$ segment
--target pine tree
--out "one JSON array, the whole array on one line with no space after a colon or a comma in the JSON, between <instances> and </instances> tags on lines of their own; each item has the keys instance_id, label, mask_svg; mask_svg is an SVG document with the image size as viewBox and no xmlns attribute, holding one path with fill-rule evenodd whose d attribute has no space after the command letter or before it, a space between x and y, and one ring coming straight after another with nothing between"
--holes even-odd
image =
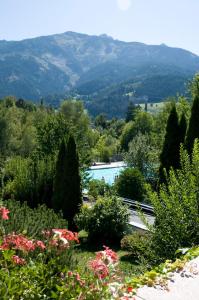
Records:
<instances>
[{"instance_id":1,"label":"pine tree","mask_svg":"<svg viewBox=\"0 0 199 300\"><path fill-rule=\"evenodd\" d=\"M52 202L53 208L57 211L62 210L64 218L68 219L68 225L69 229L74 230L74 226L73 219L76 213L78 213L80 206L82 202L81 191L81 180L79 172L79 163L78 154L76 150L76 146L74 138L70 135L66 144L65 140L61 143L60 150L58 156L56 167L56 171L54 183L53 204Z\"/></svg>"},{"instance_id":2,"label":"pine tree","mask_svg":"<svg viewBox=\"0 0 199 300\"><path fill-rule=\"evenodd\" d=\"M161 155L160 156L160 167L159 171L160 183L165 181L164 170L165 168L167 173L172 166L175 170L176 169L180 167L180 143L182 142L181 138L181 134L180 127L178 121L178 117L175 104L174 104L170 112L167 123L166 130L165 138Z\"/></svg>"},{"instance_id":3,"label":"pine tree","mask_svg":"<svg viewBox=\"0 0 199 300\"><path fill-rule=\"evenodd\" d=\"M130 101L127 108L125 122L127 123L134 120L137 113L140 109L140 107L135 105L132 101Z\"/></svg>"},{"instance_id":4,"label":"pine tree","mask_svg":"<svg viewBox=\"0 0 199 300\"><path fill-rule=\"evenodd\" d=\"M199 138L199 95L196 95L194 99L191 111L191 116L189 122L185 144L185 146L189 154L191 155L193 149L194 141L197 138Z\"/></svg>"}]
</instances>

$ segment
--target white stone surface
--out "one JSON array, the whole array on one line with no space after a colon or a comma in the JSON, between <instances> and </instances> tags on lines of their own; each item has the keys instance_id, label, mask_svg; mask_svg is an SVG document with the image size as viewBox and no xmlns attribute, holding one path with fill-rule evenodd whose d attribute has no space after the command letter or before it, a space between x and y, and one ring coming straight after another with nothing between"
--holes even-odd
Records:
<instances>
[{"instance_id":1,"label":"white stone surface","mask_svg":"<svg viewBox=\"0 0 199 300\"><path fill-rule=\"evenodd\" d=\"M127 165L122 161L119 162L113 162L108 164L100 163L96 163L96 165L90 167L89 169L92 170L105 169L114 168L123 167Z\"/></svg>"},{"instance_id":2,"label":"white stone surface","mask_svg":"<svg viewBox=\"0 0 199 300\"><path fill-rule=\"evenodd\" d=\"M182 277L182 273L174 273L173 280L175 281L169 281L168 284L168 290L169 291L161 289L152 287L149 287L145 286L137 290L137 296L134 298L137 300L199 300L199 273L198 275L199 269L199 257L186 264L185 271L184 277L183 275Z\"/></svg>"}]
</instances>

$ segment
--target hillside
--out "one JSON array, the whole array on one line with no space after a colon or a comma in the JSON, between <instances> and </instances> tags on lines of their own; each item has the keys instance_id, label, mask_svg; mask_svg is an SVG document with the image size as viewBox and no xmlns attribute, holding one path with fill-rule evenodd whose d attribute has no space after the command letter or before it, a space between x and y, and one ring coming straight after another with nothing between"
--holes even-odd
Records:
<instances>
[{"instance_id":1,"label":"hillside","mask_svg":"<svg viewBox=\"0 0 199 300\"><path fill-rule=\"evenodd\" d=\"M199 69L199 57L188 51L182 49L169 47L165 45L148 45L141 43L133 42L129 43L115 40L106 35L96 36L92 36L71 32L19 41L0 41L0 97L12 94L20 97L37 101L42 97L46 97L47 101L54 104L58 104L60 98L74 96L84 99L89 110L94 114L103 111L110 115L110 111L113 105L120 116L122 113L118 112L118 107L126 107L130 95L133 95L136 100L149 98L148 99L156 102L166 97L174 95L178 92L183 93L185 90L185 84Z\"/></svg>"}]
</instances>

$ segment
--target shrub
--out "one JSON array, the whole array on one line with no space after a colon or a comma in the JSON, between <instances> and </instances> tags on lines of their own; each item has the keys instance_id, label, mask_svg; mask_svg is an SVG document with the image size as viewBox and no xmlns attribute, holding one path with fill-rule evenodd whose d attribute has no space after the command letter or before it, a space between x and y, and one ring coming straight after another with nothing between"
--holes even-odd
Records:
<instances>
[{"instance_id":1,"label":"shrub","mask_svg":"<svg viewBox=\"0 0 199 300\"><path fill-rule=\"evenodd\" d=\"M80 212L76 217L76 222L80 230L87 230L90 240L97 240L102 241L106 244L110 242L118 241L124 234L127 229L130 214L127 206L123 204L121 200L116 197L110 198L103 198L96 201L95 205L89 207L89 206L85 205L81 208Z\"/></svg>"},{"instance_id":2,"label":"shrub","mask_svg":"<svg viewBox=\"0 0 199 300\"><path fill-rule=\"evenodd\" d=\"M27 203L20 203L19 201L11 200L3 201L4 205L10 210L10 217L4 225L6 233L12 232L19 233L24 233L33 238L40 238L42 235L42 230L48 229L59 228L66 228L67 224L66 220L63 219L60 215L55 213L52 209L48 209L45 205L41 205L34 209L28 207Z\"/></svg>"},{"instance_id":3,"label":"shrub","mask_svg":"<svg viewBox=\"0 0 199 300\"><path fill-rule=\"evenodd\" d=\"M111 188L112 187L108 184L103 180L102 180L92 179L94 180L90 180L88 186L88 194L94 198L95 199L97 199L98 196L105 196L105 194L110 193Z\"/></svg>"},{"instance_id":4,"label":"shrub","mask_svg":"<svg viewBox=\"0 0 199 300\"><path fill-rule=\"evenodd\" d=\"M181 247L188 247L199 243L199 211L198 207L199 191L199 142L196 140L194 147L193 154L191 159L185 150L181 149L181 170L171 170L168 175L166 184L161 186L159 192L153 192L149 186L148 190L148 194L154 209L155 219L155 223L152 238L153 246L156 252L157 257L164 260L166 258L173 258L177 249Z\"/></svg>"},{"instance_id":5,"label":"shrub","mask_svg":"<svg viewBox=\"0 0 199 300\"><path fill-rule=\"evenodd\" d=\"M144 179L140 171L134 168L125 168L120 174L115 183L115 189L119 196L139 201L143 201L145 196L145 192L144 183L145 185Z\"/></svg>"},{"instance_id":6,"label":"shrub","mask_svg":"<svg viewBox=\"0 0 199 300\"><path fill-rule=\"evenodd\" d=\"M47 157L44 159L39 159L36 154L35 157L29 158L14 157L6 161L3 177L3 198L6 199L14 198L14 199L22 202L27 200L28 206L35 207L39 204L45 203L49 208L51 205L52 190L54 171L54 157Z\"/></svg>"},{"instance_id":7,"label":"shrub","mask_svg":"<svg viewBox=\"0 0 199 300\"><path fill-rule=\"evenodd\" d=\"M121 241L121 248L128 251L132 257L137 259L144 258L148 258L150 254L150 250L149 248L151 239L149 234L140 232L135 232L130 235L125 235Z\"/></svg>"}]
</instances>

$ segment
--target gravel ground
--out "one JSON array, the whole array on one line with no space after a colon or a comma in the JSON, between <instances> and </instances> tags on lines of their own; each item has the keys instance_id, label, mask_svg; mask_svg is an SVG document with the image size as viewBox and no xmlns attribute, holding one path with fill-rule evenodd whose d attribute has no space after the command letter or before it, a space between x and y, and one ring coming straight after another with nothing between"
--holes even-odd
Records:
<instances>
[{"instance_id":1,"label":"gravel ground","mask_svg":"<svg viewBox=\"0 0 199 300\"><path fill-rule=\"evenodd\" d=\"M152 287L148 287L146 286L139 289L137 293L136 300L199 300L199 257L186 264L184 271L180 273L174 273L171 281L168 282L168 290L166 290L157 286L156 288Z\"/></svg>"}]
</instances>

